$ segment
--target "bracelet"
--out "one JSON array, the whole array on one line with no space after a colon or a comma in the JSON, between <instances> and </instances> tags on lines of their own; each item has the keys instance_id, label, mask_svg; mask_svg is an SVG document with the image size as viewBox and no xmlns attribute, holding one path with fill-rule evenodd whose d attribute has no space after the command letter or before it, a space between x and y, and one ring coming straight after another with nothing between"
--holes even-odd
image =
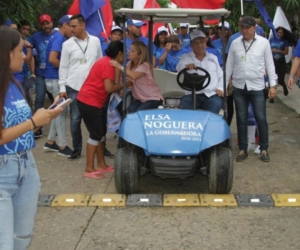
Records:
<instances>
[{"instance_id":1,"label":"bracelet","mask_svg":"<svg viewBox=\"0 0 300 250\"><path fill-rule=\"evenodd\" d=\"M291 75L289 75L290 80L291 79L294 79L295 76Z\"/></svg>"},{"instance_id":2,"label":"bracelet","mask_svg":"<svg viewBox=\"0 0 300 250\"><path fill-rule=\"evenodd\" d=\"M35 123L31 117L30 119L33 125L33 129L36 129L37 127Z\"/></svg>"},{"instance_id":3,"label":"bracelet","mask_svg":"<svg viewBox=\"0 0 300 250\"><path fill-rule=\"evenodd\" d=\"M30 127L30 130L33 130L34 128L34 127L31 121L30 120L29 118L28 120L26 120L28 123Z\"/></svg>"},{"instance_id":4,"label":"bracelet","mask_svg":"<svg viewBox=\"0 0 300 250\"><path fill-rule=\"evenodd\" d=\"M122 66L120 70L123 72L124 71L124 67Z\"/></svg>"}]
</instances>

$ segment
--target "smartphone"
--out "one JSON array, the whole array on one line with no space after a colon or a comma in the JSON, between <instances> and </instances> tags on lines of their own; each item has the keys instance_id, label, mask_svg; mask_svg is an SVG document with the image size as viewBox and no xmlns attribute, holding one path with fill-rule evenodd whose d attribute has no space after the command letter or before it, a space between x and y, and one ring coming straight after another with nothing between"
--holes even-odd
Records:
<instances>
[{"instance_id":1,"label":"smartphone","mask_svg":"<svg viewBox=\"0 0 300 250\"><path fill-rule=\"evenodd\" d=\"M60 99L56 102L52 104L49 108L50 109L54 109L58 107L62 107L63 108L69 105L72 101L72 99L68 98L67 99L63 98Z\"/></svg>"}]
</instances>

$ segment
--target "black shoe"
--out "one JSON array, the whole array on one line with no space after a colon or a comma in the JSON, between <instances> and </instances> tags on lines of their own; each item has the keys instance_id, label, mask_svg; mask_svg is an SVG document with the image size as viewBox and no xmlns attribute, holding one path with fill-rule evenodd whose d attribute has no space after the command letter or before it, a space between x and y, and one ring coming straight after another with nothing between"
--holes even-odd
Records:
<instances>
[{"instance_id":1,"label":"black shoe","mask_svg":"<svg viewBox=\"0 0 300 250\"><path fill-rule=\"evenodd\" d=\"M283 87L284 93L284 95L287 96L289 92L287 87L285 83Z\"/></svg>"},{"instance_id":2,"label":"black shoe","mask_svg":"<svg viewBox=\"0 0 300 250\"><path fill-rule=\"evenodd\" d=\"M247 160L248 155L246 151L242 150L241 150L236 158L237 163L238 162L243 162L246 158Z\"/></svg>"},{"instance_id":3,"label":"black shoe","mask_svg":"<svg viewBox=\"0 0 300 250\"><path fill-rule=\"evenodd\" d=\"M270 160L270 158L267 151L266 150L262 150L260 154L260 159L264 162L269 162Z\"/></svg>"},{"instance_id":4,"label":"black shoe","mask_svg":"<svg viewBox=\"0 0 300 250\"><path fill-rule=\"evenodd\" d=\"M37 130L34 134L35 139L37 139L43 137L42 129L38 129L40 130Z\"/></svg>"},{"instance_id":5,"label":"black shoe","mask_svg":"<svg viewBox=\"0 0 300 250\"><path fill-rule=\"evenodd\" d=\"M81 152L79 152L75 150L75 152L74 150L70 156L68 156L68 160L73 160L77 159L81 157Z\"/></svg>"},{"instance_id":6,"label":"black shoe","mask_svg":"<svg viewBox=\"0 0 300 250\"><path fill-rule=\"evenodd\" d=\"M57 152L59 151L59 147L56 143L55 141L53 144L50 144L46 142L44 146L43 147L44 150L48 151Z\"/></svg>"},{"instance_id":7,"label":"black shoe","mask_svg":"<svg viewBox=\"0 0 300 250\"><path fill-rule=\"evenodd\" d=\"M106 147L104 151L104 156L106 157L113 158L114 156L114 154L110 152Z\"/></svg>"},{"instance_id":8,"label":"black shoe","mask_svg":"<svg viewBox=\"0 0 300 250\"><path fill-rule=\"evenodd\" d=\"M269 100L269 103L274 103L274 99L273 98Z\"/></svg>"}]
</instances>

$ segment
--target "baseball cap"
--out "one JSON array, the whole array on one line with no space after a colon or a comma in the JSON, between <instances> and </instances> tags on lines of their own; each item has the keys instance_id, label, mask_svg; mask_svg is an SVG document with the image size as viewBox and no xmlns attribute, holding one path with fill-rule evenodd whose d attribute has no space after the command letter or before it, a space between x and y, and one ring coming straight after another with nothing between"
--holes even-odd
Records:
<instances>
[{"instance_id":1,"label":"baseball cap","mask_svg":"<svg viewBox=\"0 0 300 250\"><path fill-rule=\"evenodd\" d=\"M164 32L168 33L168 29L164 26L160 26L157 31L157 34L162 34L160 33Z\"/></svg>"},{"instance_id":2,"label":"baseball cap","mask_svg":"<svg viewBox=\"0 0 300 250\"><path fill-rule=\"evenodd\" d=\"M15 24L15 22L10 19L9 19L5 21L3 25L6 26L10 26L11 24Z\"/></svg>"},{"instance_id":3,"label":"baseball cap","mask_svg":"<svg viewBox=\"0 0 300 250\"><path fill-rule=\"evenodd\" d=\"M70 17L72 16L66 15L65 15L59 19L58 24L60 26L64 24L65 23L69 24L70 21Z\"/></svg>"},{"instance_id":4,"label":"baseball cap","mask_svg":"<svg viewBox=\"0 0 300 250\"><path fill-rule=\"evenodd\" d=\"M226 29L230 29L230 24L226 21L224 21L224 28ZM218 25L219 28L223 26L221 21Z\"/></svg>"},{"instance_id":5,"label":"baseball cap","mask_svg":"<svg viewBox=\"0 0 300 250\"><path fill-rule=\"evenodd\" d=\"M139 20L132 19L128 19L127 22L127 26L129 26L133 25L139 27L147 25L146 24L146 23Z\"/></svg>"},{"instance_id":6,"label":"baseball cap","mask_svg":"<svg viewBox=\"0 0 300 250\"><path fill-rule=\"evenodd\" d=\"M249 27L254 26L256 26L256 22L254 18L250 16L247 16L243 17L240 23L241 26Z\"/></svg>"},{"instance_id":7,"label":"baseball cap","mask_svg":"<svg viewBox=\"0 0 300 250\"><path fill-rule=\"evenodd\" d=\"M44 21L51 22L52 20L52 19L48 14L44 14L40 16L39 19L39 23L43 23Z\"/></svg>"},{"instance_id":8,"label":"baseball cap","mask_svg":"<svg viewBox=\"0 0 300 250\"><path fill-rule=\"evenodd\" d=\"M179 27L182 28L188 28L188 23L180 23Z\"/></svg>"},{"instance_id":9,"label":"baseball cap","mask_svg":"<svg viewBox=\"0 0 300 250\"><path fill-rule=\"evenodd\" d=\"M111 30L111 33L116 30L118 30L122 32L123 34L123 30L120 26L114 25Z\"/></svg>"},{"instance_id":10,"label":"baseball cap","mask_svg":"<svg viewBox=\"0 0 300 250\"><path fill-rule=\"evenodd\" d=\"M190 40L192 41L197 38L206 38L206 35L200 30L193 30L190 34Z\"/></svg>"}]
</instances>

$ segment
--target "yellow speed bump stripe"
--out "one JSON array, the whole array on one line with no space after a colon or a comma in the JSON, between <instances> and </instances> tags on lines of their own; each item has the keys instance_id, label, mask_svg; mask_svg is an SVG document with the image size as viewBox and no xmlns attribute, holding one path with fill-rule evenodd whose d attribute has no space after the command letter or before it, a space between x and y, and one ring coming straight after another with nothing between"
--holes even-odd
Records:
<instances>
[{"instance_id":1,"label":"yellow speed bump stripe","mask_svg":"<svg viewBox=\"0 0 300 250\"><path fill-rule=\"evenodd\" d=\"M235 196L231 194L226 195L212 194L200 194L199 197L201 206L206 207L210 207L208 206L215 207L237 207L238 205L236 201Z\"/></svg>"},{"instance_id":2,"label":"yellow speed bump stripe","mask_svg":"<svg viewBox=\"0 0 300 250\"><path fill-rule=\"evenodd\" d=\"M52 202L51 206L53 207L57 207L59 206L64 207L83 206L87 206L88 204L89 198L90 200L91 195L85 194L58 194Z\"/></svg>"},{"instance_id":3,"label":"yellow speed bump stripe","mask_svg":"<svg viewBox=\"0 0 300 250\"><path fill-rule=\"evenodd\" d=\"M165 194L163 197L163 206L200 206L200 203L199 198L197 194Z\"/></svg>"},{"instance_id":4,"label":"yellow speed bump stripe","mask_svg":"<svg viewBox=\"0 0 300 250\"><path fill-rule=\"evenodd\" d=\"M279 207L290 206L294 206L292 207L299 206L300 206L300 194L271 194L273 201L274 199L275 206Z\"/></svg>"},{"instance_id":5,"label":"yellow speed bump stripe","mask_svg":"<svg viewBox=\"0 0 300 250\"><path fill-rule=\"evenodd\" d=\"M93 194L88 205L89 206L97 206L118 207L124 207L126 204L126 195L124 194Z\"/></svg>"}]
</instances>

